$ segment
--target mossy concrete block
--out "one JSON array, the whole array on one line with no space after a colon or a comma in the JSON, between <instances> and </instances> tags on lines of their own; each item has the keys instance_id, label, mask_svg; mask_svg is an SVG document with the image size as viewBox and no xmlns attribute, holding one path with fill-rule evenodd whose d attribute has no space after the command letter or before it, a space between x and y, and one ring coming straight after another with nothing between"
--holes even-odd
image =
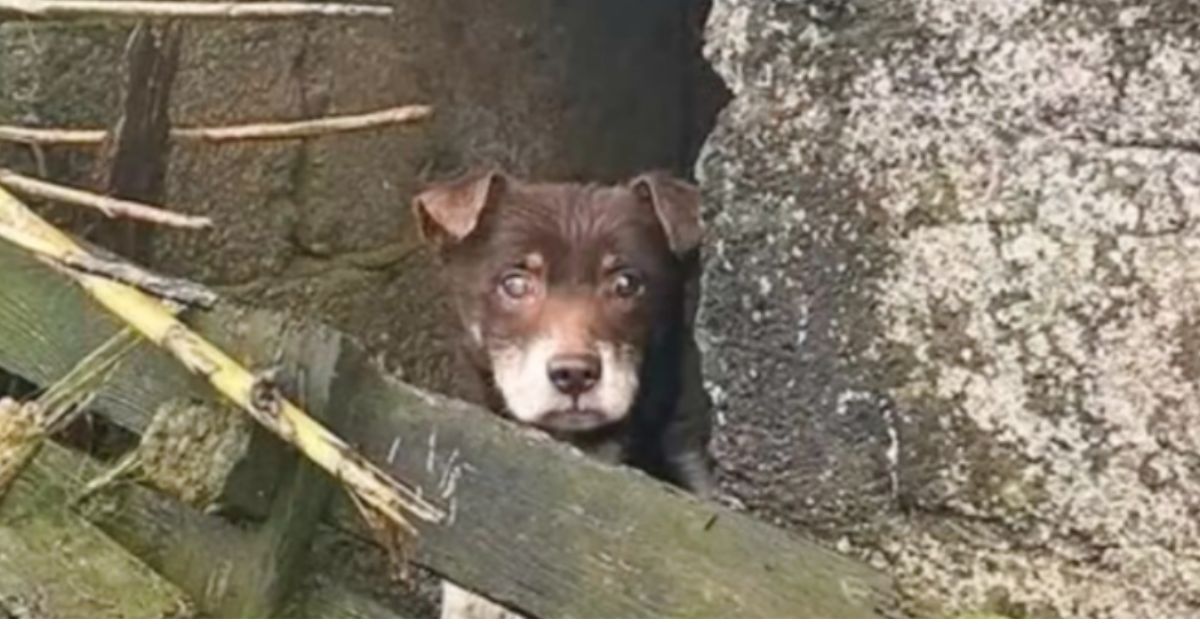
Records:
<instances>
[{"instance_id":1,"label":"mossy concrete block","mask_svg":"<svg viewBox=\"0 0 1200 627\"><path fill-rule=\"evenodd\" d=\"M123 83L122 52L128 27L92 21L68 22L42 22L10 21L0 23L0 124L13 124L34 127L103 128L113 124L118 116ZM26 172L37 172L40 165L46 166L45 174L54 180L74 184L91 184L94 151L49 146L44 148L40 156L23 146L0 144L0 165ZM49 214L57 223L83 225L73 209L57 209Z\"/></svg>"},{"instance_id":2,"label":"mossy concrete block","mask_svg":"<svg viewBox=\"0 0 1200 627\"><path fill-rule=\"evenodd\" d=\"M122 47L128 32L126 27L97 22L13 22L0 23L0 86L0 118L7 123L52 126L105 126L116 119L120 97Z\"/></svg>"}]
</instances>

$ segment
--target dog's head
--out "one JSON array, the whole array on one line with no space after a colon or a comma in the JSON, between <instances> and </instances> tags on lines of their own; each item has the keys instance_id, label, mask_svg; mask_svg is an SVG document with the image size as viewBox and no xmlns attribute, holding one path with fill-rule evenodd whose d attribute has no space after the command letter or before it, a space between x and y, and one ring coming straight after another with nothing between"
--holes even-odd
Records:
<instances>
[{"instance_id":1,"label":"dog's head","mask_svg":"<svg viewBox=\"0 0 1200 627\"><path fill-rule=\"evenodd\" d=\"M701 240L698 193L692 185L659 173L643 175L623 185L528 184L494 171L431 187L415 198L415 213L423 234L441 253L458 310L477 361L489 372L506 410L514 419L554 432L576 432L599 428L625 419L637 398L640 368L647 350L653 350L655 337L682 323L679 306L683 296L685 264Z\"/></svg>"}]
</instances>

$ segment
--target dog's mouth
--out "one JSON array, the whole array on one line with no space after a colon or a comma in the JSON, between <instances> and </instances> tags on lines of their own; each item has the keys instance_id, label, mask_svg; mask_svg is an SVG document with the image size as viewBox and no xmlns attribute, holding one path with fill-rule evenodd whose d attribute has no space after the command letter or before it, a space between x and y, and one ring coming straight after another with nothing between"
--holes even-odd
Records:
<instances>
[{"instance_id":1,"label":"dog's mouth","mask_svg":"<svg viewBox=\"0 0 1200 627\"><path fill-rule=\"evenodd\" d=\"M546 412L531 423L537 427L545 430L554 432L575 433L598 430L621 421L623 416L614 417L598 410L582 409L575 408L567 410L557 410Z\"/></svg>"}]
</instances>

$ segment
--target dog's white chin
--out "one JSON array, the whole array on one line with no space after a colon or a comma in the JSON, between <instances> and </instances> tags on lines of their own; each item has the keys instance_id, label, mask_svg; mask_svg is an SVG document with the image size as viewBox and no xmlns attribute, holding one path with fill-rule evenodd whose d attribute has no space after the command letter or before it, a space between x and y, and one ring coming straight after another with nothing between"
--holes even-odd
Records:
<instances>
[{"instance_id":1,"label":"dog's white chin","mask_svg":"<svg viewBox=\"0 0 1200 627\"><path fill-rule=\"evenodd\" d=\"M604 342L597 343L596 348L601 360L601 377L594 388L574 399L556 389L547 375L549 360L560 352L553 338L538 338L523 346L497 347L489 351L496 385L500 392L510 413L520 422L551 431L583 431L597 429L623 420L629 413L637 393L639 357L634 350Z\"/></svg>"}]
</instances>

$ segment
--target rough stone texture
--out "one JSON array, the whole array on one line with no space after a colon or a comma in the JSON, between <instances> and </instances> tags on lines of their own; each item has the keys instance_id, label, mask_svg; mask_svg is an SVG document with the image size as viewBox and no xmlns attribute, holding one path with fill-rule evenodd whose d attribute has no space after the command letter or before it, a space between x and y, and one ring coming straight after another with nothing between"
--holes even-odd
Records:
<instances>
[{"instance_id":1,"label":"rough stone texture","mask_svg":"<svg viewBox=\"0 0 1200 627\"><path fill-rule=\"evenodd\" d=\"M717 0L709 21L707 54L736 96L704 149L698 168L713 229L701 315L708 378L720 412L717 448L726 490L763 516L794 526L808 526L895 573L913 611L943 614L1118 616L1200 616L1200 360L1200 98L1200 5L1193 1L904 0L812 1Z\"/></svg>"},{"instance_id":2,"label":"rough stone texture","mask_svg":"<svg viewBox=\"0 0 1200 627\"><path fill-rule=\"evenodd\" d=\"M0 21L0 124L20 124L35 127L87 126L95 128L113 124L117 119L120 96L122 48L129 29L120 25L89 21L69 23L15 21ZM91 151L47 147L36 153L27 148L0 143L0 164L26 172L52 173L57 180L86 184L97 180ZM54 222L87 233L99 222L80 210L34 203Z\"/></svg>"}]
</instances>

